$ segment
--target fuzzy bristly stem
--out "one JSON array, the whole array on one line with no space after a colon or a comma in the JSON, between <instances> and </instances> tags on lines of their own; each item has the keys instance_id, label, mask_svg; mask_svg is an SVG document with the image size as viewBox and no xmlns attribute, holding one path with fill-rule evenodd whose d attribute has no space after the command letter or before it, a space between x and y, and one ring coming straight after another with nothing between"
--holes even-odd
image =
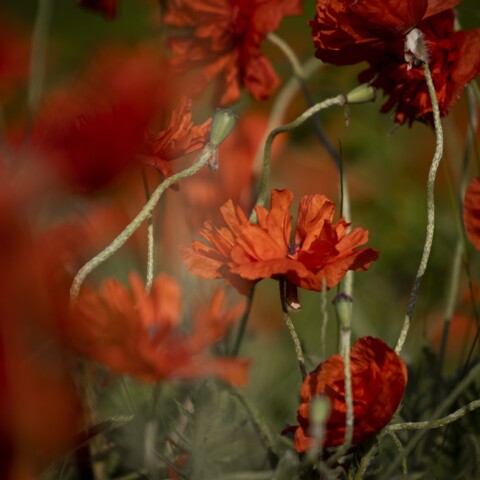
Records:
<instances>
[{"instance_id":1,"label":"fuzzy bristly stem","mask_svg":"<svg viewBox=\"0 0 480 480\"><path fill-rule=\"evenodd\" d=\"M434 192L435 181L437 170L443 155L443 132L437 98L430 70L427 63L424 63L424 70L429 94L431 99L434 122L434 126L436 137L436 144L434 156L429 170L427 186L427 218L426 237L419 267L411 292L403 325L395 349L395 351L398 355L401 351L407 336L420 285L425 273L433 241L435 215Z\"/></svg>"},{"instance_id":2,"label":"fuzzy bristly stem","mask_svg":"<svg viewBox=\"0 0 480 480\"><path fill-rule=\"evenodd\" d=\"M263 161L262 172L260 182L259 193L257 198L256 205L264 206L266 200L270 174L270 162L272 145L275 137L281 133L291 131L303 124L312 116L321 111L332 106L341 106L345 104L346 100L345 95L338 95L338 96L330 98L311 107L304 112L293 121L288 124L278 127L270 132L265 143ZM250 217L250 221L256 221L256 213L254 210Z\"/></svg>"},{"instance_id":3,"label":"fuzzy bristly stem","mask_svg":"<svg viewBox=\"0 0 480 480\"><path fill-rule=\"evenodd\" d=\"M391 478L394 471L408 455L417 445L426 433L429 428L437 428L452 422L460 418L466 413L480 407L480 401L473 402L444 418L439 418L466 389L471 383L478 379L480 372L480 364L477 364L464 378L435 410L430 421L425 422L419 422L421 426L419 430L408 443L403 452L396 457L383 474L380 480L387 480ZM413 423L401 424L402 428L392 425L387 428L402 429L406 425L412 426ZM413 426L412 429L418 429Z\"/></svg>"},{"instance_id":4,"label":"fuzzy bristly stem","mask_svg":"<svg viewBox=\"0 0 480 480\"><path fill-rule=\"evenodd\" d=\"M347 452L351 445L353 437L354 414L353 407L353 401L352 382L350 364L351 332L351 298L346 295L343 292L338 294L334 301L339 327L339 351L344 360L344 366L346 414L346 426L345 437L343 443L337 451L328 460L328 465L333 465Z\"/></svg>"},{"instance_id":5,"label":"fuzzy bristly stem","mask_svg":"<svg viewBox=\"0 0 480 480\"><path fill-rule=\"evenodd\" d=\"M251 308L252 307L255 285L253 285L250 290L248 295L246 308L240 320L238 328L233 347L231 352L231 356L234 357L238 356L243 339L245 335L246 328L250 314Z\"/></svg>"},{"instance_id":6,"label":"fuzzy bristly stem","mask_svg":"<svg viewBox=\"0 0 480 480\"><path fill-rule=\"evenodd\" d=\"M150 293L151 288L153 283L154 273L154 231L153 216L151 213L147 218L147 264L146 277L145 290L147 294ZM148 179L144 168L141 169L142 177L146 201L148 202L150 198L150 191L148 183Z\"/></svg>"},{"instance_id":7,"label":"fuzzy bristly stem","mask_svg":"<svg viewBox=\"0 0 480 480\"><path fill-rule=\"evenodd\" d=\"M283 316L292 339L302 378L304 381L307 375L304 357L300 341L293 323L290 317L288 310L286 295L286 282L285 277L281 276L279 280L279 285L281 304Z\"/></svg>"},{"instance_id":8,"label":"fuzzy bristly stem","mask_svg":"<svg viewBox=\"0 0 480 480\"><path fill-rule=\"evenodd\" d=\"M304 68L300 62L295 52L286 41L271 31L267 36L267 39L278 48L280 49L290 63L295 77L298 81L308 107L312 107L315 103L313 96L307 84L306 80L308 77ZM340 156L328 139L319 120L318 116L313 116L312 120L315 132L320 142L327 151L338 169L340 169ZM320 60L315 57L315 61L319 66L322 65Z\"/></svg>"},{"instance_id":9,"label":"fuzzy bristly stem","mask_svg":"<svg viewBox=\"0 0 480 480\"><path fill-rule=\"evenodd\" d=\"M213 147L209 144L207 144L198 158L190 167L167 178L160 184L152 194L148 201L139 213L121 233L101 252L85 264L77 273L73 281L70 291L70 297L73 302L77 299L81 287L85 279L92 271L109 258L116 252L152 213L160 198L165 191L173 184L183 179L191 176L197 173L201 168L207 164L213 152Z\"/></svg>"}]
</instances>

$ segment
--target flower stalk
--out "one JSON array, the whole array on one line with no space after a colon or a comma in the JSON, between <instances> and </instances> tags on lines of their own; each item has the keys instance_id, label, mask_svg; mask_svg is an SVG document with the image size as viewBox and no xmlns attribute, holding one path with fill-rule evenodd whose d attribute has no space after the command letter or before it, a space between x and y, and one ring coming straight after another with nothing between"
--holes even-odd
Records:
<instances>
[{"instance_id":1,"label":"flower stalk","mask_svg":"<svg viewBox=\"0 0 480 480\"><path fill-rule=\"evenodd\" d=\"M436 93L428 63L424 63L423 66L428 89L431 101L434 120L434 126L436 138L436 143L434 156L429 171L427 185L427 218L426 237L419 267L411 292L409 299L406 313L401 331L394 351L399 355L406 340L418 294L419 288L425 273L433 241L435 221L434 187L437 170L443 155L443 146L444 140L439 108Z\"/></svg>"},{"instance_id":2,"label":"flower stalk","mask_svg":"<svg viewBox=\"0 0 480 480\"><path fill-rule=\"evenodd\" d=\"M195 174L204 166L208 163L215 150L215 148L209 143L204 148L202 152L195 162L188 168L169 177L160 184L152 194L148 201L139 213L111 243L103 250L93 258L86 263L77 273L73 281L70 291L70 295L71 301L75 302L78 297L83 282L90 273L109 258L124 245L124 244L139 227L152 213L162 195L170 186L179 181Z\"/></svg>"}]
</instances>

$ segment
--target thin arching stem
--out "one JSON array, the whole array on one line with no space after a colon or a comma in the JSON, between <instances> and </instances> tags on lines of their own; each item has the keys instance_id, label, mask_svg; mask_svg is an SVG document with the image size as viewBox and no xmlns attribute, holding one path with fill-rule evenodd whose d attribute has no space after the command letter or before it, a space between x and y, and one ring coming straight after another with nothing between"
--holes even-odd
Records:
<instances>
[{"instance_id":1,"label":"thin arching stem","mask_svg":"<svg viewBox=\"0 0 480 480\"><path fill-rule=\"evenodd\" d=\"M419 267L411 292L403 325L395 350L398 355L401 351L407 336L420 285L425 273L433 241L435 213L434 194L434 187L437 170L443 155L443 131L440 117L440 113L434 85L428 64L424 62L424 71L428 89L431 100L436 138L436 145L434 155L429 172L427 186L427 220L426 237Z\"/></svg>"},{"instance_id":2,"label":"thin arching stem","mask_svg":"<svg viewBox=\"0 0 480 480\"><path fill-rule=\"evenodd\" d=\"M266 200L270 174L270 162L272 145L274 140L277 135L293 130L304 123L315 114L323 110L332 106L342 106L346 103L346 99L344 95L338 95L338 96L330 98L311 107L304 112L293 121L288 124L278 127L270 132L265 143L264 152L262 171L260 182L259 192L256 205L264 206ZM250 217L251 222L256 220L256 214L254 210Z\"/></svg>"},{"instance_id":3,"label":"thin arching stem","mask_svg":"<svg viewBox=\"0 0 480 480\"><path fill-rule=\"evenodd\" d=\"M146 279L145 290L148 294L150 291L153 283L154 273L154 231L153 216L151 213L147 218L147 262ZM150 198L150 192L148 183L148 179L144 168L142 168L142 177L144 188L145 196L147 203Z\"/></svg>"},{"instance_id":4,"label":"thin arching stem","mask_svg":"<svg viewBox=\"0 0 480 480\"><path fill-rule=\"evenodd\" d=\"M289 314L288 309L286 298L286 282L284 277L282 276L279 281L279 285L281 302L283 316L285 321L291 337L294 344L295 351L299 366L302 378L304 381L307 375L304 357L300 341L292 321Z\"/></svg>"},{"instance_id":5,"label":"thin arching stem","mask_svg":"<svg viewBox=\"0 0 480 480\"><path fill-rule=\"evenodd\" d=\"M213 152L213 147L209 144L207 144L198 158L190 167L169 177L162 182L153 193L148 201L136 217L130 223L105 249L90 260L79 270L74 279L70 291L70 295L71 301L76 301L81 287L85 279L92 271L109 258L119 249L120 249L127 240L152 213L159 200L162 195L170 186L179 181L195 174L208 162Z\"/></svg>"},{"instance_id":6,"label":"thin arching stem","mask_svg":"<svg viewBox=\"0 0 480 480\"><path fill-rule=\"evenodd\" d=\"M433 413L432 419L426 423L433 426L440 417L466 389L473 381L477 380L480 373L480 364L477 364L465 377L446 398L443 403L439 405ZM396 457L383 474L380 480L387 480L391 478L394 471L408 455L418 444L430 427L428 425L424 425L413 437L405 448L403 452ZM453 422L469 411L469 408L474 409L479 407L479 401L475 401L463 408L467 409L461 414L457 411L441 420L445 422L447 418L453 416ZM430 428L437 428L444 425L437 425ZM445 424L452 423L447 421Z\"/></svg>"}]
</instances>

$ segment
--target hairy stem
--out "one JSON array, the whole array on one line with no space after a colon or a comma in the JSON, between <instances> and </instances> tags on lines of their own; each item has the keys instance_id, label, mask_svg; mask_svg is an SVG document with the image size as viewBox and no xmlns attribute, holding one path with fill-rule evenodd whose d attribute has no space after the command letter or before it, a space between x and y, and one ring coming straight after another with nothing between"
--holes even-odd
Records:
<instances>
[{"instance_id":1,"label":"hairy stem","mask_svg":"<svg viewBox=\"0 0 480 480\"><path fill-rule=\"evenodd\" d=\"M426 237L419 267L411 292L404 321L398 341L395 350L398 355L401 351L407 336L420 285L425 273L433 241L435 212L434 195L434 187L437 170L443 155L443 132L437 98L430 70L427 63L424 63L424 71L428 89L432 104L432 108L434 120L434 125L436 137L436 145L434 155L429 172L427 186L427 220Z\"/></svg>"},{"instance_id":2,"label":"hairy stem","mask_svg":"<svg viewBox=\"0 0 480 480\"><path fill-rule=\"evenodd\" d=\"M152 213L162 194L172 185L178 181L193 175L197 173L202 167L206 165L212 154L214 149L210 144L207 144L198 158L190 167L167 178L159 185L153 193L148 201L139 213L121 233L101 252L89 261L79 270L74 279L70 291L70 295L71 301L76 301L81 287L86 277L96 268L114 254Z\"/></svg>"},{"instance_id":3,"label":"hairy stem","mask_svg":"<svg viewBox=\"0 0 480 480\"><path fill-rule=\"evenodd\" d=\"M304 357L300 341L295 329L294 325L289 315L287 303L286 299L285 282L285 278L282 276L279 281L280 296L283 315L288 329L293 342L295 351L299 366L302 378L304 381L307 376Z\"/></svg>"},{"instance_id":4,"label":"hairy stem","mask_svg":"<svg viewBox=\"0 0 480 480\"><path fill-rule=\"evenodd\" d=\"M427 425L433 425L439 418L453 403L473 381L477 380L480 373L480 364L477 364L465 377L446 398L443 403L438 406L433 413L431 420L426 423L413 437L405 448L403 452L397 456L395 460L391 463L384 473L380 480L386 480L392 478L392 475L395 470L407 456L417 445L422 439L430 427ZM453 413L454 417L453 421L459 418L469 411L468 408L472 408L472 403L474 404L474 409L480 407L479 401L475 401L465 407L467 410L461 414L458 413L459 411ZM431 428L437 428L444 425L439 425ZM457 417L454 415L460 415Z\"/></svg>"},{"instance_id":5,"label":"hairy stem","mask_svg":"<svg viewBox=\"0 0 480 480\"><path fill-rule=\"evenodd\" d=\"M341 106L346 103L346 99L344 95L338 95L317 104L309 108L293 121L288 124L276 128L270 132L265 143L264 152L262 173L260 183L259 193L257 198L256 205L264 206L267 196L267 190L269 182L270 170L270 162L272 145L274 140L277 135L293 130L307 121L310 117L323 110L332 106ZM254 210L250 217L250 221L256 221L256 213Z\"/></svg>"}]
</instances>

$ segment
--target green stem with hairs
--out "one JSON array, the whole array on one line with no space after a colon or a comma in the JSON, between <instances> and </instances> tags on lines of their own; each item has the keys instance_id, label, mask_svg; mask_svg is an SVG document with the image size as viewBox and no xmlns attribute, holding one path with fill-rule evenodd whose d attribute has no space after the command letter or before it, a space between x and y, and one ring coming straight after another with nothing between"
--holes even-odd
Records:
<instances>
[{"instance_id":1,"label":"green stem with hairs","mask_svg":"<svg viewBox=\"0 0 480 480\"><path fill-rule=\"evenodd\" d=\"M76 301L82 285L87 276L96 268L110 257L123 246L128 239L152 213L160 198L165 191L173 184L183 179L191 176L197 173L201 168L207 164L214 151L214 146L207 144L198 158L190 167L167 178L157 187L146 204L138 214L112 242L101 252L85 264L77 273L73 281L70 291L70 297L72 302Z\"/></svg>"},{"instance_id":2,"label":"green stem with hairs","mask_svg":"<svg viewBox=\"0 0 480 480\"><path fill-rule=\"evenodd\" d=\"M431 98L435 132L436 136L436 144L434 156L429 170L427 186L427 220L426 237L419 267L411 292L403 325L395 349L395 351L398 355L401 351L407 336L420 285L425 273L433 241L435 212L434 195L434 187L437 170L443 155L443 131L440 117L440 113L434 85L428 64L424 62L424 70L429 94Z\"/></svg>"},{"instance_id":3,"label":"green stem with hairs","mask_svg":"<svg viewBox=\"0 0 480 480\"><path fill-rule=\"evenodd\" d=\"M425 422L417 422L421 424L420 429L412 438L402 453L398 455L385 471L380 480L386 480L391 479L394 471L423 438L429 428L437 428L448 424L460 418L466 413L480 407L480 401L476 401L471 403L459 410L442 419L439 418L454 402L465 390L470 384L478 379L480 374L480 364L477 364L465 377L446 398L443 403L438 406L433 413L431 420ZM400 424L403 428L406 425L412 426L412 423ZM392 424L389 428L395 428ZM451 417L451 421L447 420ZM437 425L437 421L441 423ZM396 427L398 430L401 427Z\"/></svg>"},{"instance_id":4,"label":"green stem with hairs","mask_svg":"<svg viewBox=\"0 0 480 480\"><path fill-rule=\"evenodd\" d=\"M283 316L292 339L302 378L304 381L307 375L305 364L305 361L300 341L295 328L291 319L289 315L287 303L286 299L286 295L285 286L286 286L285 277L282 276L279 280L279 284L281 303L282 310Z\"/></svg>"},{"instance_id":5,"label":"green stem with hairs","mask_svg":"<svg viewBox=\"0 0 480 480\"><path fill-rule=\"evenodd\" d=\"M267 190L269 182L270 170L270 162L272 145L274 140L277 135L293 130L304 123L315 114L323 110L332 106L343 106L346 102L346 97L343 95L340 95L330 98L311 107L304 112L293 121L288 124L278 127L270 132L265 143L263 161L262 172L260 182L259 192L256 205L264 206L267 198ZM256 221L256 213L254 210L250 217L250 221Z\"/></svg>"}]
</instances>

